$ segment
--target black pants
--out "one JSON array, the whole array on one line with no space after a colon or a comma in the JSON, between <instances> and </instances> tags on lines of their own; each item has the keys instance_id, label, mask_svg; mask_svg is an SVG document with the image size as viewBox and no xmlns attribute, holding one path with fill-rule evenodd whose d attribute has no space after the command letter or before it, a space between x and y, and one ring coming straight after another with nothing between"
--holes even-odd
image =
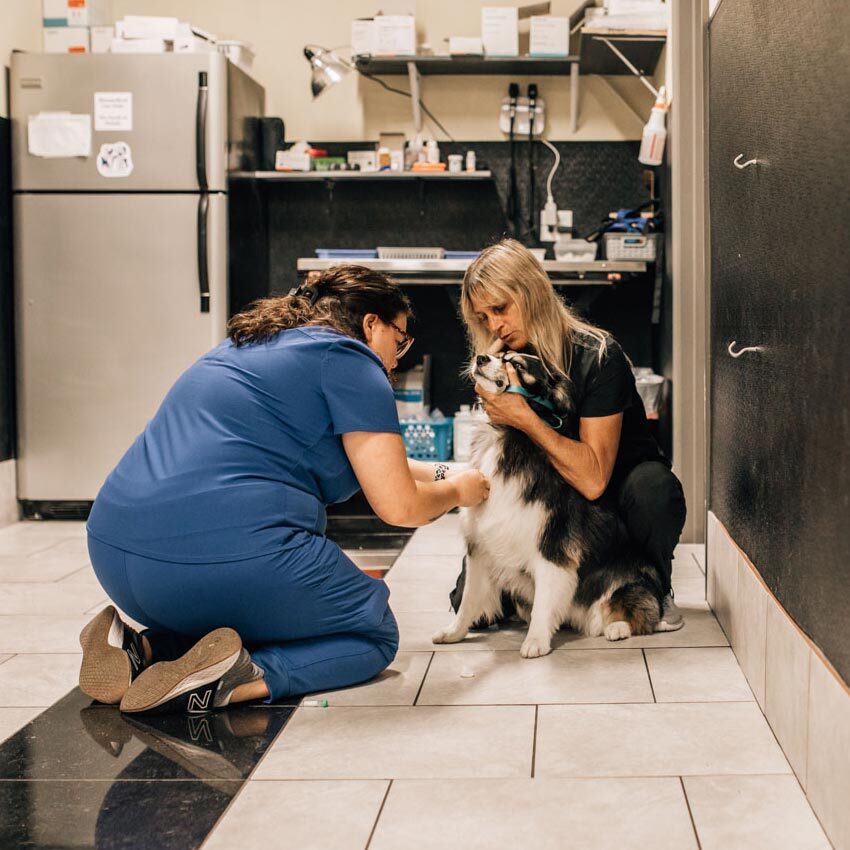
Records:
<instances>
[{"instance_id":1,"label":"black pants","mask_svg":"<svg viewBox=\"0 0 850 850\"><path fill-rule=\"evenodd\" d=\"M619 513L632 541L659 568L665 596L671 589L672 563L674 550L679 541L686 517L686 507L683 489L678 479L666 465L656 461L648 461L635 466L613 492ZM463 595L466 562L465 558L455 589L450 594L451 605L457 612ZM503 611L506 617L513 613L513 604L507 596L503 596Z\"/></svg>"}]
</instances>

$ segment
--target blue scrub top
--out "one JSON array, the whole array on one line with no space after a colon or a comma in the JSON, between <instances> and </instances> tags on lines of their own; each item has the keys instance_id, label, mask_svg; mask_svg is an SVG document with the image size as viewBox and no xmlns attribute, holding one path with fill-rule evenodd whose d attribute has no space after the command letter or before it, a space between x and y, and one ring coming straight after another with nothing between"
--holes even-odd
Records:
<instances>
[{"instance_id":1,"label":"blue scrub top","mask_svg":"<svg viewBox=\"0 0 850 850\"><path fill-rule=\"evenodd\" d=\"M92 537L135 554L182 563L226 562L268 554L296 544L297 532L325 533L325 506L349 498L360 488L342 445L341 434L354 431L399 433L393 390L378 356L366 344L327 328L307 327L285 330L266 342L237 347L227 340L205 355L183 374L168 393L156 414L108 477L93 506L87 528Z\"/></svg>"}]
</instances>

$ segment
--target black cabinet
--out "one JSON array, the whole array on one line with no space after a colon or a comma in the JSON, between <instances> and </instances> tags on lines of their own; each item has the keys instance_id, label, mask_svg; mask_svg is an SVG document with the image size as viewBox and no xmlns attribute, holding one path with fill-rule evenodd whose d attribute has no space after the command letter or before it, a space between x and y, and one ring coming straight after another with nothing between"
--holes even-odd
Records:
<instances>
[{"instance_id":1,"label":"black cabinet","mask_svg":"<svg viewBox=\"0 0 850 850\"><path fill-rule=\"evenodd\" d=\"M803 8L786 0L723 0L710 25L709 116L711 267L710 507L757 567L773 593L846 678L850 681L850 636L846 628L846 606L850 598L850 363L850 101L845 94L850 83L850 4L834 0ZM727 348L735 340L734 352L751 345L762 349L733 358Z\"/></svg>"}]
</instances>

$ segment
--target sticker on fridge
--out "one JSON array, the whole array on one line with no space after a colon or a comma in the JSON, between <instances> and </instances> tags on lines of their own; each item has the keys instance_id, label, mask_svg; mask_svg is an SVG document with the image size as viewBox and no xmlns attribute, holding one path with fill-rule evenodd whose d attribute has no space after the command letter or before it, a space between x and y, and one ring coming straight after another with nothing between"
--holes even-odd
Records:
<instances>
[{"instance_id":1,"label":"sticker on fridge","mask_svg":"<svg viewBox=\"0 0 850 850\"><path fill-rule=\"evenodd\" d=\"M133 172L133 164L131 150L128 143L121 141L119 142L105 143L101 145L97 158L97 168L100 175L109 178L118 178L127 177Z\"/></svg>"},{"instance_id":2,"label":"sticker on fridge","mask_svg":"<svg viewBox=\"0 0 850 850\"><path fill-rule=\"evenodd\" d=\"M133 117L132 92L94 92L94 131L133 131Z\"/></svg>"}]
</instances>

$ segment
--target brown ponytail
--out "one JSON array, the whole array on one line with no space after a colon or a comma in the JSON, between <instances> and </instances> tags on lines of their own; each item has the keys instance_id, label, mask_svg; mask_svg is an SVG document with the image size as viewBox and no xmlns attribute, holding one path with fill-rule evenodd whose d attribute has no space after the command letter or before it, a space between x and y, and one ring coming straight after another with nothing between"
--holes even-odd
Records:
<instances>
[{"instance_id":1,"label":"brown ponytail","mask_svg":"<svg viewBox=\"0 0 850 850\"><path fill-rule=\"evenodd\" d=\"M308 326L328 326L344 334L363 341L363 319L369 313L374 313L384 322L393 321L400 313L411 315L411 305L401 289L383 274L358 265L341 265L325 271L299 288L299 294L265 298L255 301L243 311L233 316L227 326L228 336L236 346L266 341L285 329Z\"/></svg>"}]
</instances>

